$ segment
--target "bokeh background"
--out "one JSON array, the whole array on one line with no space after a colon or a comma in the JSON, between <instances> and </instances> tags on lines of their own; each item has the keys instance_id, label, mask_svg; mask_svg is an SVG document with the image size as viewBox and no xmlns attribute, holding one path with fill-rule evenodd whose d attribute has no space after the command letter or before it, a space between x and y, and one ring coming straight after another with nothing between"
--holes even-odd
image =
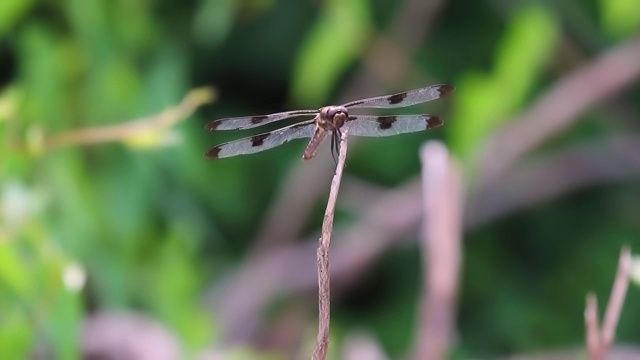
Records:
<instances>
[{"instance_id":1,"label":"bokeh background","mask_svg":"<svg viewBox=\"0 0 640 360\"><path fill-rule=\"evenodd\" d=\"M436 113L445 118L445 127L424 133L352 141L337 212L332 251L332 325L330 358L408 358L417 345L423 283L419 211L409 207L420 197L420 146L427 140L443 140L461 169L466 191L463 254L451 357L463 359L550 353L560 350L584 357L584 295L593 290L604 309L614 278L621 246L640 246L640 6L636 0L490 1L434 0L186 0L1 0L0 9L0 352L2 359L63 359L130 354L139 359L187 358L260 359L310 358L317 332L317 310L315 248L334 165L327 148L311 163L299 160L306 142L299 141L259 154L207 162L202 155L212 145L256 132L205 133L202 126L211 119L319 106L441 83L453 83L458 90L447 98L396 113ZM617 344L640 345L640 292L632 282L618 327Z\"/></svg>"}]
</instances>

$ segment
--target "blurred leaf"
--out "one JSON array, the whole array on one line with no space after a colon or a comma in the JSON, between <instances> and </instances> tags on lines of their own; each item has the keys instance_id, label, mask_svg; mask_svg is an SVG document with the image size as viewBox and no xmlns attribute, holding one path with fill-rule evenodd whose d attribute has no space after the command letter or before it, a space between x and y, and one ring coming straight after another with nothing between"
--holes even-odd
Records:
<instances>
[{"instance_id":1,"label":"blurred leaf","mask_svg":"<svg viewBox=\"0 0 640 360\"><path fill-rule=\"evenodd\" d=\"M84 313L82 303L81 293L62 288L58 293L54 301L54 306L51 319L46 324L54 347L57 359L79 359L82 346L80 346L81 336L81 324Z\"/></svg>"},{"instance_id":2,"label":"blurred leaf","mask_svg":"<svg viewBox=\"0 0 640 360\"><path fill-rule=\"evenodd\" d=\"M612 36L620 38L631 35L640 30L640 2L637 0L599 0L602 16L601 20L604 30Z\"/></svg>"},{"instance_id":3,"label":"blurred leaf","mask_svg":"<svg viewBox=\"0 0 640 360\"><path fill-rule=\"evenodd\" d=\"M18 307L14 306L10 307L5 305L0 298L0 305L3 310L1 314L0 329L0 353L4 359L28 359L33 349L36 339L36 333L30 325L31 319Z\"/></svg>"},{"instance_id":4,"label":"blurred leaf","mask_svg":"<svg viewBox=\"0 0 640 360\"><path fill-rule=\"evenodd\" d=\"M140 115L144 116L162 111L168 106L178 103L182 98L189 88L187 82L188 76L188 60L182 47L173 43L167 43L159 52L154 54L153 61L145 68L144 77L144 87L145 91L141 94L142 105Z\"/></svg>"},{"instance_id":5,"label":"blurred leaf","mask_svg":"<svg viewBox=\"0 0 640 360\"><path fill-rule=\"evenodd\" d=\"M29 122L42 122L54 129L58 129L69 123L69 116L65 105L66 83L64 75L60 70L65 67L64 57L58 56L61 54L58 39L43 26L29 24L20 35L19 57L23 59L20 70L20 78L24 95L21 105L22 118Z\"/></svg>"},{"instance_id":6,"label":"blurred leaf","mask_svg":"<svg viewBox=\"0 0 640 360\"><path fill-rule=\"evenodd\" d=\"M504 105L502 101L503 91L490 76L476 72L467 72L456 83L457 90L453 99L455 112L448 124L453 147L459 153L466 155L478 146L478 142L490 131L495 119Z\"/></svg>"},{"instance_id":7,"label":"blurred leaf","mask_svg":"<svg viewBox=\"0 0 640 360\"><path fill-rule=\"evenodd\" d=\"M159 36L159 31L158 27L163 24L155 21L154 11L153 7L157 6L157 2L147 0L143 1L115 0L110 2L114 8L114 18L117 18L119 26L115 27L113 30L121 42L121 46L131 51L138 52L152 45L154 40Z\"/></svg>"},{"instance_id":8,"label":"blurred leaf","mask_svg":"<svg viewBox=\"0 0 640 360\"><path fill-rule=\"evenodd\" d=\"M243 5L247 10L253 14L259 14L268 10L275 6L278 0L243 0Z\"/></svg>"},{"instance_id":9,"label":"blurred leaf","mask_svg":"<svg viewBox=\"0 0 640 360\"><path fill-rule=\"evenodd\" d=\"M107 55L110 44L112 44L108 30L108 5L110 2L104 1L66 0L64 3L65 15L70 22L75 33L83 45L95 58L96 61L101 57Z\"/></svg>"},{"instance_id":10,"label":"blurred leaf","mask_svg":"<svg viewBox=\"0 0 640 360\"><path fill-rule=\"evenodd\" d=\"M195 39L203 46L214 46L225 39L233 24L235 17L235 13L238 2L234 0L204 0L197 11L193 23L193 31Z\"/></svg>"},{"instance_id":11,"label":"blurred leaf","mask_svg":"<svg viewBox=\"0 0 640 360\"><path fill-rule=\"evenodd\" d=\"M498 51L496 62L495 77L505 96L504 112L513 113L522 106L537 77L553 54L559 37L559 30L557 22L552 13L541 7L531 7L520 11L513 20L510 28Z\"/></svg>"},{"instance_id":12,"label":"blurred leaf","mask_svg":"<svg viewBox=\"0 0 640 360\"><path fill-rule=\"evenodd\" d=\"M66 152L47 157L47 162L43 163L42 171L45 175L41 181L44 188L51 198L50 210L48 215L51 221L50 228L52 235L56 237L64 249L76 257L84 259L97 244L86 239L96 239L96 231L99 227L101 220L95 213L95 204L103 195L94 190L95 181L92 177L91 172L84 168L81 155L77 152Z\"/></svg>"},{"instance_id":13,"label":"blurred leaf","mask_svg":"<svg viewBox=\"0 0 640 360\"><path fill-rule=\"evenodd\" d=\"M640 257L638 256L633 256L632 259L632 264L630 272L630 278L633 283L637 286L640 286Z\"/></svg>"},{"instance_id":14,"label":"blurred leaf","mask_svg":"<svg viewBox=\"0 0 640 360\"><path fill-rule=\"evenodd\" d=\"M10 31L15 24L21 19L22 15L26 13L29 9L33 3L33 0L2 0L0 3L0 37L2 37L6 32Z\"/></svg>"},{"instance_id":15,"label":"blurred leaf","mask_svg":"<svg viewBox=\"0 0 640 360\"><path fill-rule=\"evenodd\" d=\"M293 72L293 81L291 94L295 103L305 106L314 106L327 100L330 92L345 69L354 62L366 44L371 25L369 4L368 0L330 0L325 3L326 7L309 35L298 56Z\"/></svg>"},{"instance_id":16,"label":"blurred leaf","mask_svg":"<svg viewBox=\"0 0 640 360\"><path fill-rule=\"evenodd\" d=\"M117 56L106 56L98 62L92 65L86 84L86 91L82 95L85 99L83 105L86 118L83 122L100 123L111 123L126 120L134 117L139 114L135 106L140 103L141 84L140 73L129 58Z\"/></svg>"},{"instance_id":17,"label":"blurred leaf","mask_svg":"<svg viewBox=\"0 0 640 360\"><path fill-rule=\"evenodd\" d=\"M199 307L195 300L199 292L202 280L194 259L195 249L188 246L189 242L190 231L178 226L166 238L156 254L152 268L152 291L147 299L151 301L153 306L162 319L171 324L173 328L178 330L182 338L193 348L199 347L206 344L211 334L211 325L210 318L205 316L204 309Z\"/></svg>"},{"instance_id":18,"label":"blurred leaf","mask_svg":"<svg viewBox=\"0 0 640 360\"><path fill-rule=\"evenodd\" d=\"M28 266L21 257L17 241L7 241L0 241L0 287L10 291L19 298L24 299L29 298L33 293L33 284L30 277L30 272Z\"/></svg>"},{"instance_id":19,"label":"blurred leaf","mask_svg":"<svg viewBox=\"0 0 640 360\"><path fill-rule=\"evenodd\" d=\"M469 73L463 76L456 84L458 90L454 98L455 112L448 124L453 148L463 158L470 161L485 137L522 107L538 76L546 62L552 54L559 35L557 22L551 13L539 6L532 6L523 9L513 18L497 52L494 73L487 75Z\"/></svg>"},{"instance_id":20,"label":"blurred leaf","mask_svg":"<svg viewBox=\"0 0 640 360\"><path fill-rule=\"evenodd\" d=\"M18 115L17 110L17 104L19 103L21 95L16 86L10 86L3 90L0 94L0 123L8 121Z\"/></svg>"}]
</instances>

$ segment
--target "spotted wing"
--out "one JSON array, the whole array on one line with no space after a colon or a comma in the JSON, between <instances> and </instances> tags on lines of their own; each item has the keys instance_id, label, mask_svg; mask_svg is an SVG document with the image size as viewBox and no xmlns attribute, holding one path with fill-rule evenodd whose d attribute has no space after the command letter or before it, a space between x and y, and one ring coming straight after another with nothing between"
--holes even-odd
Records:
<instances>
[{"instance_id":1,"label":"spotted wing","mask_svg":"<svg viewBox=\"0 0 640 360\"><path fill-rule=\"evenodd\" d=\"M204 156L206 158L213 159L229 157L237 155L248 154L254 153L273 148L283 144L291 140L303 138L309 138L313 136L316 125L314 120L309 120L304 122L296 124L266 133L260 134L245 138L224 143L213 147L206 152Z\"/></svg>"},{"instance_id":2,"label":"spotted wing","mask_svg":"<svg viewBox=\"0 0 640 360\"><path fill-rule=\"evenodd\" d=\"M421 131L441 126L444 121L439 117L431 115L407 115L385 116L366 116L359 115L355 116L350 116L347 121L340 130L348 130L349 135L368 137L380 137Z\"/></svg>"},{"instance_id":3,"label":"spotted wing","mask_svg":"<svg viewBox=\"0 0 640 360\"><path fill-rule=\"evenodd\" d=\"M212 121L205 125L205 129L210 131L217 130L225 130L246 129L260 126L277 121L299 116L308 115L316 115L318 111L316 110L298 110L294 111L290 111L265 115L248 116L244 117L225 118Z\"/></svg>"},{"instance_id":4,"label":"spotted wing","mask_svg":"<svg viewBox=\"0 0 640 360\"><path fill-rule=\"evenodd\" d=\"M343 105L348 108L391 108L404 107L426 102L437 99L456 90L453 85L441 84L439 85L434 85L423 88L412 90L391 95L387 95L349 102Z\"/></svg>"}]
</instances>

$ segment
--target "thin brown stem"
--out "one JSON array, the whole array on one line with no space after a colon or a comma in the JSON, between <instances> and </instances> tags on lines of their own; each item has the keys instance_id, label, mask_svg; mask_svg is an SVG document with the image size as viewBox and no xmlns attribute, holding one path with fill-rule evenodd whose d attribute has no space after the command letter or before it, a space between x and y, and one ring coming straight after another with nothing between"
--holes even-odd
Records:
<instances>
[{"instance_id":1,"label":"thin brown stem","mask_svg":"<svg viewBox=\"0 0 640 360\"><path fill-rule=\"evenodd\" d=\"M598 325L597 300L595 294L591 293L587 295L587 302L585 311L586 335L587 348L590 360L601 360L606 359L614 341L615 333L626 295L628 287L632 261L631 253L629 247L625 246L621 252L615 280L605 314L601 330Z\"/></svg>"},{"instance_id":2,"label":"thin brown stem","mask_svg":"<svg viewBox=\"0 0 640 360\"><path fill-rule=\"evenodd\" d=\"M629 247L625 246L621 251L616 278L613 286L612 291L603 321L601 339L605 355L613 343L617 326L626 296L628 288L632 259Z\"/></svg>"},{"instance_id":3,"label":"thin brown stem","mask_svg":"<svg viewBox=\"0 0 640 360\"><path fill-rule=\"evenodd\" d=\"M319 242L317 253L318 279L319 293L319 329L316 347L312 359L315 360L324 360L328 351L329 341L330 313L330 285L329 262L329 252L336 204L345 163L347 151L347 136L348 131L344 131L341 138L340 151L335 174L332 180L329 197L324 217L322 228L322 232Z\"/></svg>"},{"instance_id":4,"label":"thin brown stem","mask_svg":"<svg viewBox=\"0 0 640 360\"><path fill-rule=\"evenodd\" d=\"M586 344L590 360L596 360L601 359L601 354L599 354L600 349L599 332L600 334L599 327L598 311L597 298L594 293L588 293L586 300L585 316L586 336Z\"/></svg>"}]
</instances>

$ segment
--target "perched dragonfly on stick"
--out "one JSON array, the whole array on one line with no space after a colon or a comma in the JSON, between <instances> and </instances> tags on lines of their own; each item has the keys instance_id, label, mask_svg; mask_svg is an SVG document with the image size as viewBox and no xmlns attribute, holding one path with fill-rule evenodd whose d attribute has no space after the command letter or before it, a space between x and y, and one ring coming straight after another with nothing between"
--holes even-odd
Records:
<instances>
[{"instance_id":1,"label":"perched dragonfly on stick","mask_svg":"<svg viewBox=\"0 0 640 360\"><path fill-rule=\"evenodd\" d=\"M254 153L273 148L294 139L311 138L305 150L302 159L307 160L314 158L320 145L324 142L328 134L331 134L331 148L334 155L338 152L342 130L348 130L349 136L378 137L421 131L441 126L444 122L440 117L426 114L418 115L394 115L388 116L350 115L348 110L359 108L396 108L409 106L434 100L454 91L454 85L440 84L394 94L353 101L339 106L328 106L315 110L298 110L262 115L219 119L208 123L204 128L210 131L224 130L247 129L298 116L314 116L312 118L272 131L220 144L209 149L205 154L205 158L215 159Z\"/></svg>"}]
</instances>

